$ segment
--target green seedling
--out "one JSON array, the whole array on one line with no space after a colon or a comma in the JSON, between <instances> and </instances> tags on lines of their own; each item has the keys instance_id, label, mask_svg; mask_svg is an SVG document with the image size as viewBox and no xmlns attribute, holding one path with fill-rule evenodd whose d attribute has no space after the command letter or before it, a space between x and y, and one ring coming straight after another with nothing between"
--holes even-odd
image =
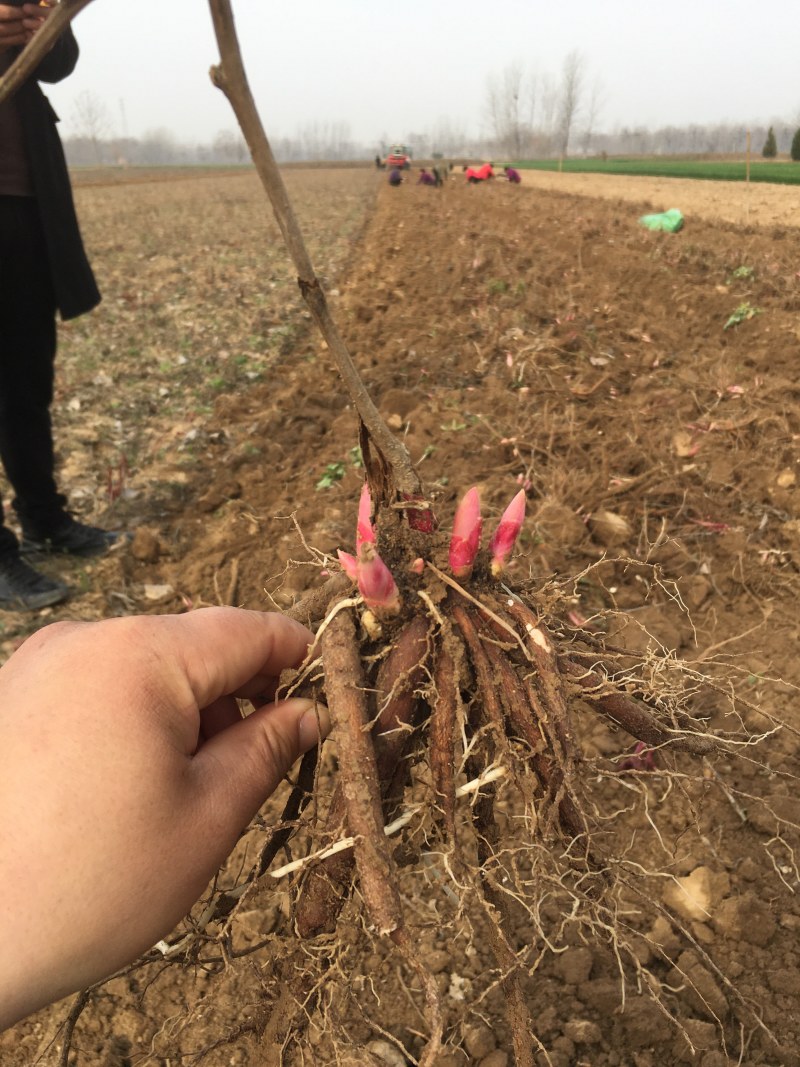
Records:
<instances>
[{"instance_id":1,"label":"green seedling","mask_svg":"<svg viewBox=\"0 0 800 1067\"><path fill-rule=\"evenodd\" d=\"M739 305L730 316L722 329L727 330L753 318L757 315L762 313L762 309L753 306L746 302Z\"/></svg>"},{"instance_id":2,"label":"green seedling","mask_svg":"<svg viewBox=\"0 0 800 1067\"><path fill-rule=\"evenodd\" d=\"M730 275L727 282L729 284L734 281L741 280L746 280L750 279L754 276L755 272L754 268L746 265L741 265L734 270Z\"/></svg>"},{"instance_id":3,"label":"green seedling","mask_svg":"<svg viewBox=\"0 0 800 1067\"><path fill-rule=\"evenodd\" d=\"M345 464L340 462L327 464L321 477L315 487L317 491L330 488L343 479L346 469Z\"/></svg>"}]
</instances>

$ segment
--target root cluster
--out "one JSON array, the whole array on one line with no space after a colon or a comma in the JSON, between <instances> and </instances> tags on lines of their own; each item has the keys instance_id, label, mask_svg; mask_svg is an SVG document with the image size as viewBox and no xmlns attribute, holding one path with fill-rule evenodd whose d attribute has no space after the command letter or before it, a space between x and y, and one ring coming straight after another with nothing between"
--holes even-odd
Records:
<instances>
[{"instance_id":1,"label":"root cluster","mask_svg":"<svg viewBox=\"0 0 800 1067\"><path fill-rule=\"evenodd\" d=\"M424 993L428 1029L419 1062L432 1064L443 1041L443 1014L439 989L424 967L400 892L398 869L385 828L412 795L420 814L416 831L406 834L405 850L441 856L455 886L470 886L483 904L518 1067L534 1064L539 1045L527 1006L523 980L531 964L516 946L513 914L521 907L539 930L543 887L547 879L592 914L596 930L618 949L616 923L608 895L623 871L604 847L606 815L587 793L587 769L576 736L577 716L596 716L620 731L620 758L637 742L636 756L609 773L646 778L651 768L679 752L704 757L719 744L672 696L655 695L635 672L609 670L597 635L564 623L553 609L553 588L529 596L517 593L490 576L487 559L480 558L468 583L458 583L428 559L421 575L405 570L402 613L376 628L358 600L337 596L324 606L311 661L294 685L302 687L315 677L334 721L338 771L323 830L325 842L350 834L352 845L323 858L316 852L302 864L293 890L295 933L308 944L335 932L338 916L356 886L366 925L392 940ZM269 1040L281 1042L297 1029L319 997L319 975L288 970L286 987L267 1027ZM497 818L498 796L508 797L513 789L522 818L525 857L503 840L507 800L501 800L502 819ZM311 798L309 765L290 802L296 812ZM471 796L470 829L457 818L457 794ZM399 559L405 550L385 550Z\"/></svg>"}]
</instances>

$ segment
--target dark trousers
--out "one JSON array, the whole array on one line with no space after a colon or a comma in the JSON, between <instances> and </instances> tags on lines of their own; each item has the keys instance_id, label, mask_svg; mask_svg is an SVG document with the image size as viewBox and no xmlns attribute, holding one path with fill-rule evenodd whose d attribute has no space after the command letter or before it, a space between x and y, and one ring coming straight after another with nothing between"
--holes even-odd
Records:
<instances>
[{"instance_id":1,"label":"dark trousers","mask_svg":"<svg viewBox=\"0 0 800 1067\"><path fill-rule=\"evenodd\" d=\"M42 535L63 522L66 499L58 493L54 476L54 453L50 412L52 402L56 345L56 304L43 232L35 199L31 197L0 196L0 460L15 494L13 505L25 532ZM0 525L0 558L17 550L17 538L6 525ZM0 502L0 523L4 516Z\"/></svg>"}]
</instances>

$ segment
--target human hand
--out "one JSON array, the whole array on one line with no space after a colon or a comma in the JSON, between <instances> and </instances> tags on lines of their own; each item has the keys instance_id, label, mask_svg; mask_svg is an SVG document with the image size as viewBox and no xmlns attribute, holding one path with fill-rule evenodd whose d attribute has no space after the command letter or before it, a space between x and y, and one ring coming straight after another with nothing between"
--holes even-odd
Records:
<instances>
[{"instance_id":1,"label":"human hand","mask_svg":"<svg viewBox=\"0 0 800 1067\"><path fill-rule=\"evenodd\" d=\"M13 47L24 46L29 38L24 23L24 8L0 3L0 52Z\"/></svg>"},{"instance_id":2,"label":"human hand","mask_svg":"<svg viewBox=\"0 0 800 1067\"><path fill-rule=\"evenodd\" d=\"M0 52L12 47L21 47L28 43L44 23L57 4L52 0L43 0L42 3L28 3L21 5L0 4Z\"/></svg>"},{"instance_id":3,"label":"human hand","mask_svg":"<svg viewBox=\"0 0 800 1067\"><path fill-rule=\"evenodd\" d=\"M26 34L26 43L31 40L34 35L44 24L46 20L54 9L56 5L55 0L43 0L43 3L27 3L22 6L23 18L23 24Z\"/></svg>"},{"instance_id":4,"label":"human hand","mask_svg":"<svg viewBox=\"0 0 800 1067\"><path fill-rule=\"evenodd\" d=\"M304 627L279 615L211 607L177 616L119 618L95 623L55 623L29 638L0 671L0 1028L121 968L170 932L198 898L255 813L299 756L329 730L327 712L302 698L271 705L281 669L301 663L313 635ZM235 697L249 699L258 709L242 720Z\"/></svg>"}]
</instances>

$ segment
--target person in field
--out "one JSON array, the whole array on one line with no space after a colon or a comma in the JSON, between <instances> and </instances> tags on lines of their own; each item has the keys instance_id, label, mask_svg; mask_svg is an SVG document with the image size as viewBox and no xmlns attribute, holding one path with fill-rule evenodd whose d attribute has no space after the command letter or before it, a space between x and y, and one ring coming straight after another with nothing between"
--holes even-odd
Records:
<instances>
[{"instance_id":1,"label":"person in field","mask_svg":"<svg viewBox=\"0 0 800 1067\"><path fill-rule=\"evenodd\" d=\"M504 166L503 171L505 178L510 182L514 184L521 184L521 177L518 171L514 168L510 166Z\"/></svg>"},{"instance_id":2,"label":"person in field","mask_svg":"<svg viewBox=\"0 0 800 1067\"><path fill-rule=\"evenodd\" d=\"M57 311L65 321L90 311L101 299L84 249L75 213L69 177L53 111L38 82L58 82L70 74L78 61L78 46L70 29L66 29L25 84L0 107L0 459L15 496L12 504L22 531L22 544L6 524L0 504L0 608L36 610L66 599L70 591L68 586L37 571L22 556L26 553L65 553L87 557L105 552L119 535L77 522L66 508L67 499L57 490L50 408L53 398ZM0 76L10 67L22 47L43 25L51 9L34 4L14 6L0 2Z\"/></svg>"},{"instance_id":3,"label":"person in field","mask_svg":"<svg viewBox=\"0 0 800 1067\"><path fill-rule=\"evenodd\" d=\"M400 168L394 167L390 169L388 176L388 183L392 186L399 186L404 180Z\"/></svg>"},{"instance_id":4,"label":"person in field","mask_svg":"<svg viewBox=\"0 0 800 1067\"><path fill-rule=\"evenodd\" d=\"M420 184L432 186L436 186L437 184L436 178L425 168L421 168L417 184Z\"/></svg>"},{"instance_id":5,"label":"person in field","mask_svg":"<svg viewBox=\"0 0 800 1067\"><path fill-rule=\"evenodd\" d=\"M467 167L465 171L465 176L468 183L475 184L495 178L492 162L488 162L477 168Z\"/></svg>"}]
</instances>

